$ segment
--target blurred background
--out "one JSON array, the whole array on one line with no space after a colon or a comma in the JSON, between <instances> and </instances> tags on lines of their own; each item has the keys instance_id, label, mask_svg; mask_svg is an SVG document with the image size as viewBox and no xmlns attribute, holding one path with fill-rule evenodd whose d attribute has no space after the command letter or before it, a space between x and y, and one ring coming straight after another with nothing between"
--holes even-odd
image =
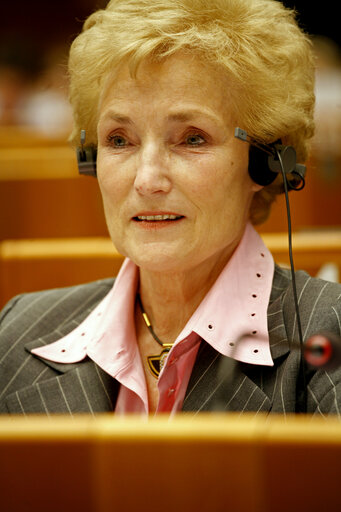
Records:
<instances>
[{"instance_id":1,"label":"blurred background","mask_svg":"<svg viewBox=\"0 0 341 512\"><path fill-rule=\"evenodd\" d=\"M51 270L43 271L29 271L27 241L35 241L38 253L34 256L38 262L39 245L52 239L58 240L63 247L77 239L88 240L92 247L107 233L96 179L78 176L75 155L68 145L67 140L71 127L71 114L67 99L67 85L66 64L69 45L79 32L88 15L107 4L107 0L61 0L49 3L39 0L9 2L2 1L0 23L0 261L0 283L6 280L11 289L3 293L3 297L33 287L27 281L29 273L38 288L56 285L72 284L72 280L101 277L109 270L101 265L96 274L77 275L74 270L70 279L70 271L55 275L55 282L47 282L46 273L51 277ZM337 15L314 1L284 1L286 6L297 8L299 24L312 36L317 57L316 102L317 128L308 165L306 188L301 193L291 192L292 223L295 233L313 234L318 237L322 234L323 244L332 239L341 243L341 33L336 24ZM285 234L287 227L284 198L278 198L268 221L257 229L263 234ZM26 258L25 271L10 270L9 261ZM46 281L39 282L39 272ZM340 279L337 272L333 279ZM15 285L16 277L20 284Z\"/></svg>"}]
</instances>

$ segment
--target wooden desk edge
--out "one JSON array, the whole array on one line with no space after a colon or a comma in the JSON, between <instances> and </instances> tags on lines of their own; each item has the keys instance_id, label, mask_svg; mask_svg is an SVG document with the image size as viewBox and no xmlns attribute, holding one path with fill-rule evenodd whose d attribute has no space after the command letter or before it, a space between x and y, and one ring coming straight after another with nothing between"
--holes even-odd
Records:
<instances>
[{"instance_id":1,"label":"wooden desk edge","mask_svg":"<svg viewBox=\"0 0 341 512\"><path fill-rule=\"evenodd\" d=\"M171 419L167 416L161 416L148 419L133 415L123 418L106 415L100 415L96 418L86 415L80 415L73 418L55 415L50 418L39 416L24 417L18 416L4 417L0 418L0 443L19 442L31 442L53 439L72 441L90 439L96 442L115 440L123 441L136 440L148 440L152 442L167 440L189 442L201 439L213 442L222 441L266 442L271 443L280 441L284 443L300 442L300 444L318 443L326 445L333 444L341 445L341 419L331 416L326 419L308 416L275 416L270 418L262 415L245 414L241 418L239 413L224 414L220 413L203 414L195 417L183 413Z\"/></svg>"}]
</instances>

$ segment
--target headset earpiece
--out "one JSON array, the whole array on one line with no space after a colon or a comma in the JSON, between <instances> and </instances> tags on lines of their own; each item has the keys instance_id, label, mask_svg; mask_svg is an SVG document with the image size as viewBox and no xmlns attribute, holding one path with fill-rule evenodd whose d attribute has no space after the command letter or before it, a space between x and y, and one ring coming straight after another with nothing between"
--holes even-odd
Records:
<instances>
[{"instance_id":1,"label":"headset earpiece","mask_svg":"<svg viewBox=\"0 0 341 512\"><path fill-rule=\"evenodd\" d=\"M304 165L296 163L296 150L291 146L282 145L280 139L271 144L264 144L249 136L246 131L237 127L235 130L235 137L250 144L249 161L249 174L252 180L259 185L266 186L272 183L283 168L287 180L288 188L296 190L301 190L305 184L305 175L306 169Z\"/></svg>"},{"instance_id":2,"label":"headset earpiece","mask_svg":"<svg viewBox=\"0 0 341 512\"><path fill-rule=\"evenodd\" d=\"M93 145L85 146L84 147L86 134L85 130L81 130L81 137L80 141L81 145L76 150L79 174L96 177L97 175L96 165L97 155L97 147Z\"/></svg>"},{"instance_id":3,"label":"headset earpiece","mask_svg":"<svg viewBox=\"0 0 341 512\"><path fill-rule=\"evenodd\" d=\"M264 186L271 184L277 177L278 173L272 171L269 165L269 160L270 156L262 150L252 145L251 144L249 152L249 162L248 171L251 178L255 183Z\"/></svg>"}]
</instances>

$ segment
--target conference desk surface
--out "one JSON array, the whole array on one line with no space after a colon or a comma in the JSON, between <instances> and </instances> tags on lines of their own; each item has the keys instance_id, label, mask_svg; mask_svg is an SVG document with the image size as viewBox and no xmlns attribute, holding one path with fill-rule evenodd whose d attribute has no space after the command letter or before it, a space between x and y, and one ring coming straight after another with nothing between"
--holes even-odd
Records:
<instances>
[{"instance_id":1,"label":"conference desk surface","mask_svg":"<svg viewBox=\"0 0 341 512\"><path fill-rule=\"evenodd\" d=\"M336 418L286 417L273 417L230 414L190 415L182 414L170 419L164 415L149 419L133 416L122 418L107 415L98 417L80 416L72 418L57 416L49 417L4 417L0 419L0 460L2 469L0 483L0 509L5 512L71 511L76 512L132 511L193 512L204 511L261 512L341 510L340 476L341 460L341 421Z\"/></svg>"}]
</instances>

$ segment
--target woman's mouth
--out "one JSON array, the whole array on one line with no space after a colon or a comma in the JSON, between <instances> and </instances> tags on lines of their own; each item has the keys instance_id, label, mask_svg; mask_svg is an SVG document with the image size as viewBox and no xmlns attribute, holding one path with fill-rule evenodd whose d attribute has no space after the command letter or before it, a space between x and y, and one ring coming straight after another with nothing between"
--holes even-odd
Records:
<instances>
[{"instance_id":1,"label":"woman's mouth","mask_svg":"<svg viewBox=\"0 0 341 512\"><path fill-rule=\"evenodd\" d=\"M142 228L145 229L157 230L159 228L163 228L172 226L178 224L184 217L184 216L172 213L158 213L152 214L148 212L142 213L137 215L132 218L133 221Z\"/></svg>"},{"instance_id":2,"label":"woman's mouth","mask_svg":"<svg viewBox=\"0 0 341 512\"><path fill-rule=\"evenodd\" d=\"M155 215L139 215L135 217L134 216L134 220L141 221L172 221L177 220L182 218L184 217L180 215L168 214L159 214Z\"/></svg>"}]
</instances>

